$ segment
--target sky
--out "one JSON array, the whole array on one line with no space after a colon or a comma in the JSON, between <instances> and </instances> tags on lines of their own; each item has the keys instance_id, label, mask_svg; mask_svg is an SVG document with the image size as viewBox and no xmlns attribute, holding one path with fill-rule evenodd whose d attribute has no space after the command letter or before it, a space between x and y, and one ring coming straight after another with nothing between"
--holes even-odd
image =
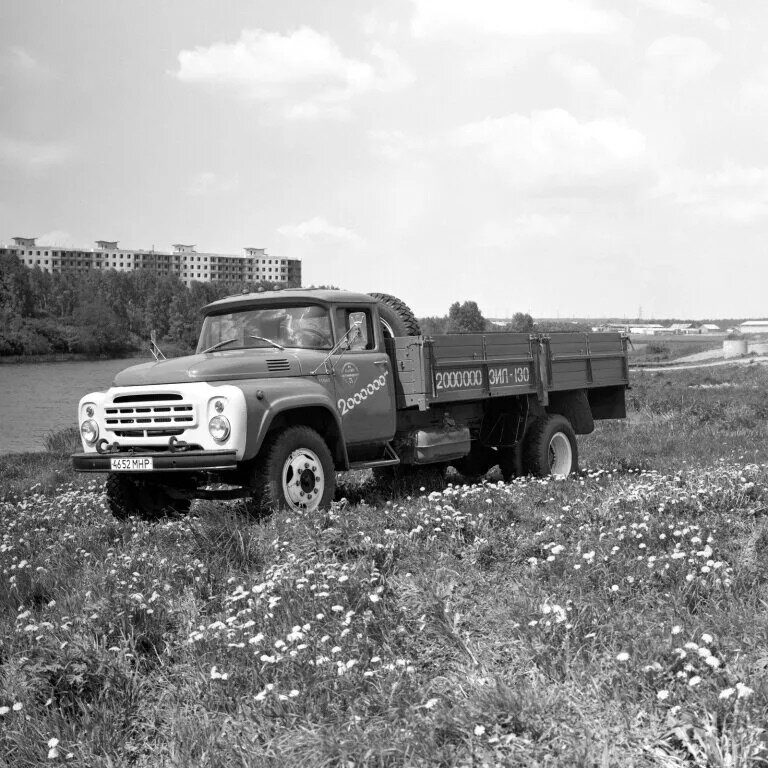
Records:
<instances>
[{"instance_id":1,"label":"sky","mask_svg":"<svg viewBox=\"0 0 768 768\"><path fill-rule=\"evenodd\" d=\"M471 0L32 0L8 0L0 5L0 242L37 235L39 244L91 247L96 239L119 240L120 247L170 249L171 243L195 243L199 251L241 253L244 247L264 247L271 256L303 259L303 283L398 295L420 316L446 314L453 301L475 300L488 318L528 312L535 317L768 318L768 45L768 4L761 0Z\"/></svg>"}]
</instances>

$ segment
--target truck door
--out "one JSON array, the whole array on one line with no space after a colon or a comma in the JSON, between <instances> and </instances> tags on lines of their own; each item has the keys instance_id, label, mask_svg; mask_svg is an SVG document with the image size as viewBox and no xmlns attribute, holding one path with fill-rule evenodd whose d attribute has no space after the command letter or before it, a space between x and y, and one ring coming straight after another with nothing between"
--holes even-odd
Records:
<instances>
[{"instance_id":1,"label":"truck door","mask_svg":"<svg viewBox=\"0 0 768 768\"><path fill-rule=\"evenodd\" d=\"M396 424L395 397L395 388L390 360L383 345L383 341L373 328L371 311L367 308L337 308L335 318L337 339L346 334L346 338L334 360L334 382L338 409L341 419L346 444L379 443L387 442L394 436Z\"/></svg>"}]
</instances>

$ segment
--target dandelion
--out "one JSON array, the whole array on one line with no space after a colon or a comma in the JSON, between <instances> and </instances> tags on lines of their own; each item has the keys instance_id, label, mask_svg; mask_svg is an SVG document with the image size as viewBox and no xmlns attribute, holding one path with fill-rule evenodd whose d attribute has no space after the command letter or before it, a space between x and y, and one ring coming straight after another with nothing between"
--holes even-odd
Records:
<instances>
[{"instance_id":1,"label":"dandelion","mask_svg":"<svg viewBox=\"0 0 768 768\"><path fill-rule=\"evenodd\" d=\"M718 697L721 701L729 698L736 692L734 688L729 687L724 689L720 692Z\"/></svg>"},{"instance_id":2,"label":"dandelion","mask_svg":"<svg viewBox=\"0 0 768 768\"><path fill-rule=\"evenodd\" d=\"M748 697L754 692L753 689L740 682L736 683L737 697L739 699Z\"/></svg>"},{"instance_id":3,"label":"dandelion","mask_svg":"<svg viewBox=\"0 0 768 768\"><path fill-rule=\"evenodd\" d=\"M713 638L710 634L706 633L703 633L701 637L702 642L708 645L712 643L713 642Z\"/></svg>"},{"instance_id":4,"label":"dandelion","mask_svg":"<svg viewBox=\"0 0 768 768\"><path fill-rule=\"evenodd\" d=\"M4 706L0 707L0 716L3 716L7 714L10 710L11 709L7 706Z\"/></svg>"},{"instance_id":5,"label":"dandelion","mask_svg":"<svg viewBox=\"0 0 768 768\"><path fill-rule=\"evenodd\" d=\"M369 594L369 600L374 603L378 602L381 598L378 594Z\"/></svg>"},{"instance_id":6,"label":"dandelion","mask_svg":"<svg viewBox=\"0 0 768 768\"><path fill-rule=\"evenodd\" d=\"M681 633L682 632L682 628L680 625L676 625L672 627L671 632L672 635L676 635Z\"/></svg>"},{"instance_id":7,"label":"dandelion","mask_svg":"<svg viewBox=\"0 0 768 768\"><path fill-rule=\"evenodd\" d=\"M619 586L615 584L614 583L611 587L611 592L615 592L614 593L619 591Z\"/></svg>"},{"instance_id":8,"label":"dandelion","mask_svg":"<svg viewBox=\"0 0 768 768\"><path fill-rule=\"evenodd\" d=\"M667 690L659 690L656 694L658 700L662 701L667 700L670 694L671 693Z\"/></svg>"},{"instance_id":9,"label":"dandelion","mask_svg":"<svg viewBox=\"0 0 768 768\"><path fill-rule=\"evenodd\" d=\"M688 684L689 687L695 687L701 683L701 677L697 675L695 675L689 679Z\"/></svg>"},{"instance_id":10,"label":"dandelion","mask_svg":"<svg viewBox=\"0 0 768 768\"><path fill-rule=\"evenodd\" d=\"M625 652L620 652L616 657L616 661L624 662L629 660L629 653Z\"/></svg>"},{"instance_id":11,"label":"dandelion","mask_svg":"<svg viewBox=\"0 0 768 768\"><path fill-rule=\"evenodd\" d=\"M14 711L18 712L19 711L23 708L23 704L21 702L17 702L12 705L13 712Z\"/></svg>"},{"instance_id":12,"label":"dandelion","mask_svg":"<svg viewBox=\"0 0 768 768\"><path fill-rule=\"evenodd\" d=\"M474 734L477 736L482 736L486 731L485 727L481 725L476 725L474 729Z\"/></svg>"}]
</instances>

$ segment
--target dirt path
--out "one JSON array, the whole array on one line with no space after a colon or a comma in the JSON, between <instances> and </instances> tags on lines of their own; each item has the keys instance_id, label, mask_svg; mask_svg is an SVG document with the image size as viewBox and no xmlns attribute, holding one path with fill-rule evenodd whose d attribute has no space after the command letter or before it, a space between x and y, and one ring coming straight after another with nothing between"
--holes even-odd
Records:
<instances>
[{"instance_id":1,"label":"dirt path","mask_svg":"<svg viewBox=\"0 0 768 768\"><path fill-rule=\"evenodd\" d=\"M768 357L764 356L763 357L741 358L736 358L725 360L718 359L705 362L686 364L671 364L655 366L629 366L633 371L664 372L664 371L696 369L730 365L744 365L757 364L764 365L768 364Z\"/></svg>"}]
</instances>

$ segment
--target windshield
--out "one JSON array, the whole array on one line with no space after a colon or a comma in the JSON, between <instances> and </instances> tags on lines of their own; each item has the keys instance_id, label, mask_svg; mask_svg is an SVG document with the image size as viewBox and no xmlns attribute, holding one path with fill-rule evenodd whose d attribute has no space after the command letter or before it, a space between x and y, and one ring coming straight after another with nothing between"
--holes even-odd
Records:
<instances>
[{"instance_id":1,"label":"windshield","mask_svg":"<svg viewBox=\"0 0 768 768\"><path fill-rule=\"evenodd\" d=\"M305 348L327 350L332 349L332 337L329 313L324 307L306 304L279 308L245 309L226 314L209 315L205 318L196 352L250 348Z\"/></svg>"}]
</instances>

